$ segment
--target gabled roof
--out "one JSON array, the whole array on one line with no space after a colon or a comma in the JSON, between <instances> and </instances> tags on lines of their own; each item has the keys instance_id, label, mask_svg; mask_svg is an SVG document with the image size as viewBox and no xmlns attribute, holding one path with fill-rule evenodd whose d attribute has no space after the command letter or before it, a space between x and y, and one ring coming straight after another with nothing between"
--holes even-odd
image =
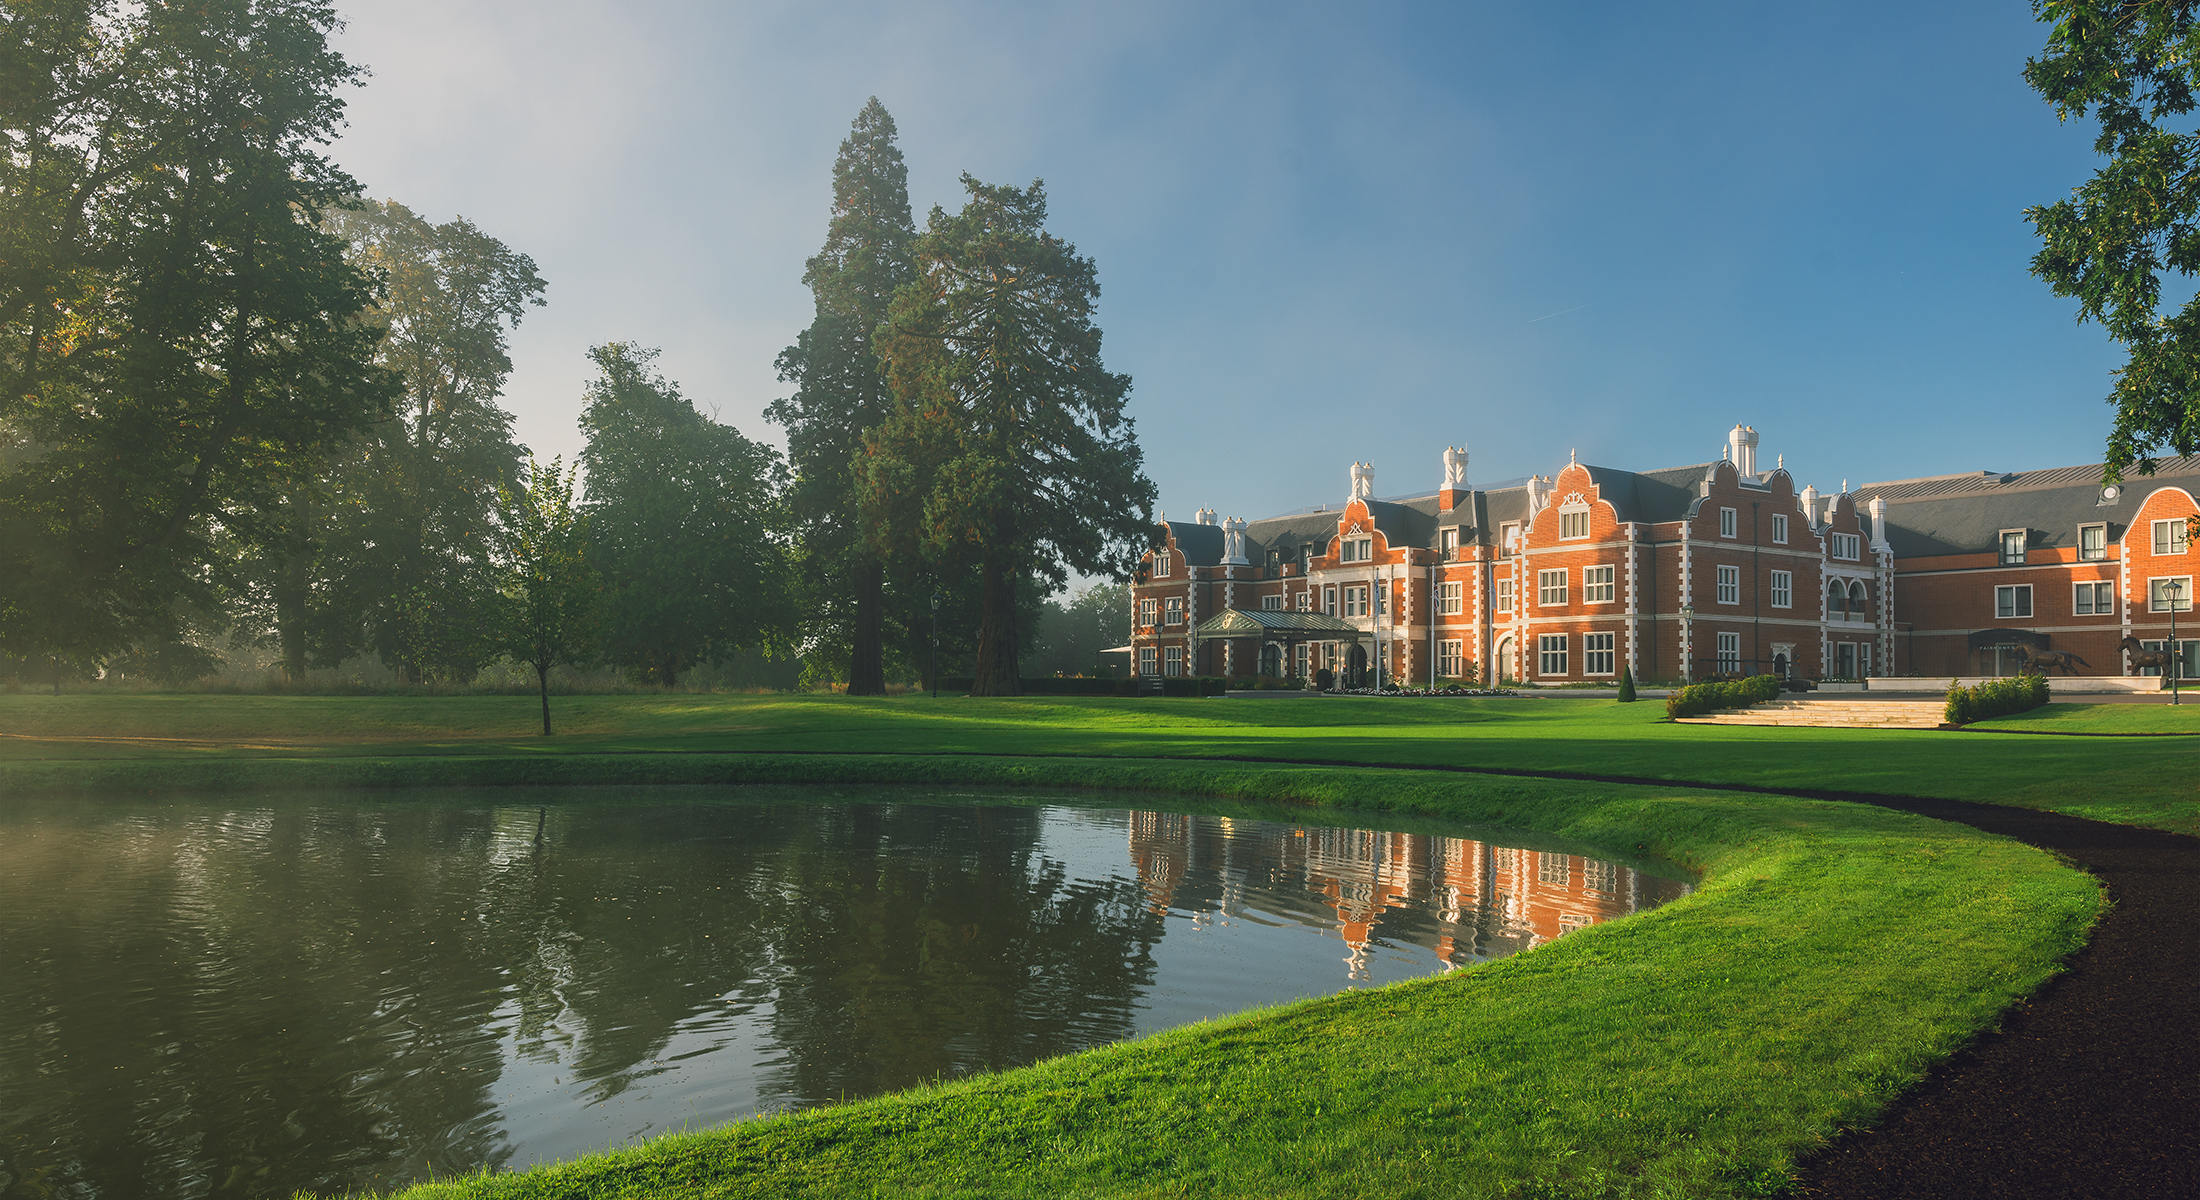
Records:
<instances>
[{"instance_id":1,"label":"gabled roof","mask_svg":"<svg viewBox=\"0 0 2200 1200\"><path fill-rule=\"evenodd\" d=\"M2175 485L2191 488L2200 483L2200 457L2162 460L2154 476L2128 478L2113 501L2101 492L2102 465L2093 464L2019 473L1980 472L1868 484L1856 490L1860 506L1875 495L1889 501L1889 539L1898 558L1908 558L1996 551L2002 530L2025 529L2028 547L2053 548L2076 545L2080 525L2107 523L2109 541L2119 541L2145 498L2160 486Z\"/></svg>"},{"instance_id":2,"label":"gabled roof","mask_svg":"<svg viewBox=\"0 0 2200 1200\"><path fill-rule=\"evenodd\" d=\"M1227 609L1201 622L1194 629L1194 640L1271 636L1277 634L1347 640L1355 640L1370 635L1365 631L1339 618L1322 613L1273 610Z\"/></svg>"}]
</instances>

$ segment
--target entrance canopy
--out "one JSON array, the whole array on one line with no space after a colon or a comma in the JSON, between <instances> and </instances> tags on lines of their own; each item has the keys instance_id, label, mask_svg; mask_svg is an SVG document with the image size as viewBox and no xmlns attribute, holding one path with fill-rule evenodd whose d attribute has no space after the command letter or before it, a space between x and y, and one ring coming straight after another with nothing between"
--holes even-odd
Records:
<instances>
[{"instance_id":1,"label":"entrance canopy","mask_svg":"<svg viewBox=\"0 0 2200 1200\"><path fill-rule=\"evenodd\" d=\"M1336 617L1318 613L1265 610L1229 609L1203 621L1193 631L1195 641L1222 639L1252 639L1294 641L1357 641L1373 637L1370 633Z\"/></svg>"}]
</instances>

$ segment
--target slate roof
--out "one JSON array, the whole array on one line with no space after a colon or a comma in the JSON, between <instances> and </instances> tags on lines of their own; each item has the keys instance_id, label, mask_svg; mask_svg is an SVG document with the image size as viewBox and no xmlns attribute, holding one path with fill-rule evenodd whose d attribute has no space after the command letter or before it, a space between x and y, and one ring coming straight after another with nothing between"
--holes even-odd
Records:
<instances>
[{"instance_id":1,"label":"slate roof","mask_svg":"<svg viewBox=\"0 0 2200 1200\"><path fill-rule=\"evenodd\" d=\"M2162 460L2154 476L2128 478L2115 501L2104 501L2101 492L2102 464L2094 464L2012 473L1982 472L1865 484L1854 492L1861 508L1874 495L1888 500L1888 536L1898 558L1993 552L1998 549L2001 530L2025 528L2030 548L2075 547L2080 525L2106 522L2110 542L2120 541L2142 502L2159 486L2177 484L2192 489L2200 479L2200 457Z\"/></svg>"},{"instance_id":2,"label":"slate roof","mask_svg":"<svg viewBox=\"0 0 2200 1200\"><path fill-rule=\"evenodd\" d=\"M1214 566L1220 564L1225 544L1223 532L1219 525L1207 525L1194 522L1167 521L1168 526L1179 550L1189 564L1196 566Z\"/></svg>"}]
</instances>

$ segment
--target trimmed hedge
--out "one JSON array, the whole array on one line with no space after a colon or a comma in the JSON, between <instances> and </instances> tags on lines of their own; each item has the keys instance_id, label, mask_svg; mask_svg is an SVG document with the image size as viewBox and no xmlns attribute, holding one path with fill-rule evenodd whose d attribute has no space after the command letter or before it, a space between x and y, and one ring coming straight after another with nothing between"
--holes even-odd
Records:
<instances>
[{"instance_id":1,"label":"trimmed hedge","mask_svg":"<svg viewBox=\"0 0 2200 1200\"><path fill-rule=\"evenodd\" d=\"M1048 677L1032 678L1020 679L1022 694L1034 696L1110 696L1133 697L1139 695L1139 678L1109 679ZM1165 677L1160 680L1162 695L1180 697L1223 696L1229 686L1229 680L1223 677ZM975 682L974 677L943 677L939 680L941 693L969 694Z\"/></svg>"},{"instance_id":2,"label":"trimmed hedge","mask_svg":"<svg viewBox=\"0 0 2200 1200\"><path fill-rule=\"evenodd\" d=\"M1953 679L1947 696L1944 718L1948 724L1957 725L2023 712L2046 704L2050 697L2049 683L2044 675L2021 674L2017 676L1991 680L1966 689Z\"/></svg>"},{"instance_id":3,"label":"trimmed hedge","mask_svg":"<svg viewBox=\"0 0 2200 1200\"><path fill-rule=\"evenodd\" d=\"M1737 708L1779 697L1781 689L1779 677L1771 675L1761 675L1742 680L1698 683L1675 691L1667 697L1666 708L1669 719L1697 716L1721 709Z\"/></svg>"}]
</instances>

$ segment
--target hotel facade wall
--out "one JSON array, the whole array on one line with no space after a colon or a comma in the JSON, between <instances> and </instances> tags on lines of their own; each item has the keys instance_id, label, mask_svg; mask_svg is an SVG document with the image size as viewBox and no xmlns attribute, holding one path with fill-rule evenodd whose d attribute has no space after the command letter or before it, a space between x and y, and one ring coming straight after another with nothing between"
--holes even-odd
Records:
<instances>
[{"instance_id":1,"label":"hotel facade wall","mask_svg":"<svg viewBox=\"0 0 2200 1200\"><path fill-rule=\"evenodd\" d=\"M2065 468L2033 475L2078 481L2024 490L2028 477L1969 475L1895 482L1820 497L1779 467L1759 472L1737 426L1725 460L1640 475L1577 463L1504 489L1478 490L1452 480L1433 494L1393 503L1372 498L1372 469L1356 464L1345 504L1271 520L1167 522L1133 582L1132 668L1144 674L1295 675L1354 662L1349 642L1193 641L1197 624L1229 608L1327 613L1381 638L1384 681L1416 685L1459 676L1553 683L1614 682L1623 666L1643 680L1677 680L1771 671L1809 678L2012 673L2016 642L2079 654L2082 674L2129 674L2119 638L2166 639L2169 614L2148 609L2148 588L2168 578L2193 584L2189 542L2154 539L2155 525L2194 515L2200 459L2170 464L2195 480L2133 493L2095 521L2067 492L2098 488L2098 468ZM2012 557L1988 527L2001 520L2020 532L2043 520ZM1921 529L1952 510L1963 508L1961 533ZM2091 543L2078 525L2103 526ZM1935 551L1899 555L1900 544Z\"/></svg>"}]
</instances>

